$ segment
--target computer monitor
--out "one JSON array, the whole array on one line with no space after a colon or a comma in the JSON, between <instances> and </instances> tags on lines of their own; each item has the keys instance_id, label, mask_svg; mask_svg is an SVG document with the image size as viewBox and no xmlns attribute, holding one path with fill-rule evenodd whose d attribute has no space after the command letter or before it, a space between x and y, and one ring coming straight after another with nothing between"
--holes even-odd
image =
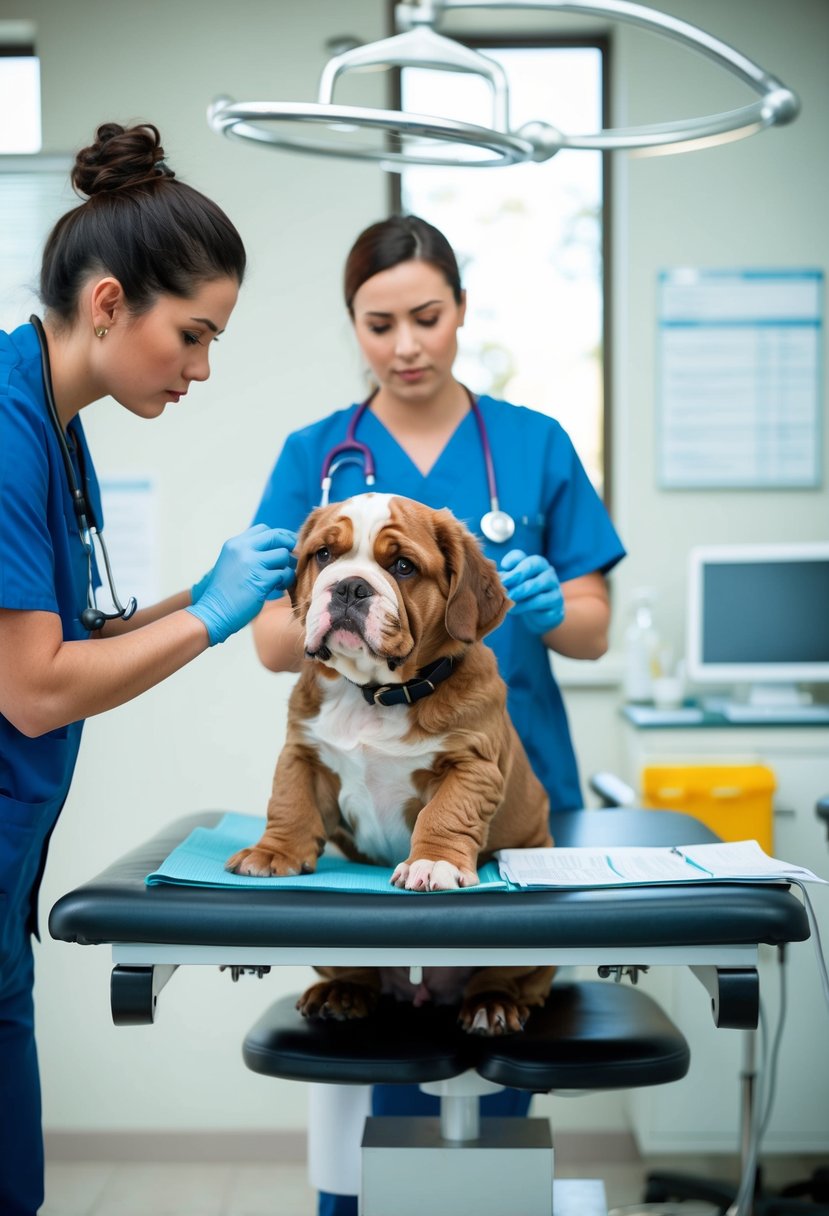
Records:
<instances>
[{"instance_id":1,"label":"computer monitor","mask_svg":"<svg viewBox=\"0 0 829 1216\"><path fill-rule=\"evenodd\" d=\"M748 686L741 698L751 703L796 704L804 699L796 687L800 684L829 683L829 542L730 546L708 546L691 549L689 564L688 597L687 668L690 679L700 685Z\"/></svg>"}]
</instances>

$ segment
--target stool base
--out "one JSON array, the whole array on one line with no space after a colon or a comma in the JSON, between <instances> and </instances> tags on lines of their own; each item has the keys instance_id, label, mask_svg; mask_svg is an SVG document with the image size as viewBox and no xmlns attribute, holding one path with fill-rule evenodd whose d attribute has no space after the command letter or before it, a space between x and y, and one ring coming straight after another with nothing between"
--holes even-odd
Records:
<instances>
[{"instance_id":1,"label":"stool base","mask_svg":"<svg viewBox=\"0 0 829 1216\"><path fill-rule=\"evenodd\" d=\"M374 1117L366 1120L362 1146L362 1189L359 1216L423 1216L423 1212L506 1216L553 1216L553 1143L548 1119L483 1118L480 1123L480 1138L462 1143L442 1140L440 1119L420 1117Z\"/></svg>"}]
</instances>

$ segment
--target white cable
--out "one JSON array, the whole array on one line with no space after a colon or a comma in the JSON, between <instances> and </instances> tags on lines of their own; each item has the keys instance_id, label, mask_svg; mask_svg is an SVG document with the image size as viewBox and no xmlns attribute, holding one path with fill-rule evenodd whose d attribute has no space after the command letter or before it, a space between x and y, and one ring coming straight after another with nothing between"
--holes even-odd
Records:
<instances>
[{"instance_id":1,"label":"white cable","mask_svg":"<svg viewBox=\"0 0 829 1216\"><path fill-rule=\"evenodd\" d=\"M764 1095L764 1109L758 1126L758 1148L767 1131L776 1094L778 1072L779 1056L788 1008L788 992L785 947L779 947L779 958L780 1003L777 1027L767 1068L767 1091Z\"/></svg>"},{"instance_id":2,"label":"white cable","mask_svg":"<svg viewBox=\"0 0 829 1216\"><path fill-rule=\"evenodd\" d=\"M768 1127L776 1091L780 1047L787 1013L787 992L784 948L780 948L779 958L780 994L780 1007L777 1025L772 1046L769 1053L765 1010L761 1001L760 1018L763 1063L758 1074L752 1106L752 1121L748 1152L738 1190L734 1201L727 1211L727 1216L746 1216L751 1210L756 1184L759 1154L762 1141Z\"/></svg>"},{"instance_id":3,"label":"white cable","mask_svg":"<svg viewBox=\"0 0 829 1216\"><path fill-rule=\"evenodd\" d=\"M793 884L799 887L803 895L813 943L817 961L818 971L825 1000L829 1010L829 976L818 923L812 902L805 884L797 879L789 879Z\"/></svg>"},{"instance_id":4,"label":"white cable","mask_svg":"<svg viewBox=\"0 0 829 1216\"><path fill-rule=\"evenodd\" d=\"M776 1088L779 1054L787 1010L787 991L784 950L780 947L780 1012L768 1066L764 1065L756 1087L753 1109L763 1113L753 1119L748 1155L738 1191L734 1201L727 1211L726 1216L748 1216L753 1201L760 1145L769 1125ZM829 976L818 923L811 898L804 883L797 879L790 879L791 883L799 888L803 896L823 994L829 1010ZM760 1018L762 1032L765 1037L765 1019L761 1002Z\"/></svg>"}]
</instances>

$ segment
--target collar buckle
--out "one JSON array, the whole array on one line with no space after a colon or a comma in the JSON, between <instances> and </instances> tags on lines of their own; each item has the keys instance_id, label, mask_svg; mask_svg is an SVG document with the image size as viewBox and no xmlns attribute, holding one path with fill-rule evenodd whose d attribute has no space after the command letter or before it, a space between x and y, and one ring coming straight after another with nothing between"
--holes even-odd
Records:
<instances>
[{"instance_id":1,"label":"collar buckle","mask_svg":"<svg viewBox=\"0 0 829 1216\"><path fill-rule=\"evenodd\" d=\"M429 665L409 681L399 684L365 685L360 686L364 697L367 702L376 706L386 706L400 704L412 705L417 701L435 692L437 685L449 677L454 669L458 660L449 655Z\"/></svg>"}]
</instances>

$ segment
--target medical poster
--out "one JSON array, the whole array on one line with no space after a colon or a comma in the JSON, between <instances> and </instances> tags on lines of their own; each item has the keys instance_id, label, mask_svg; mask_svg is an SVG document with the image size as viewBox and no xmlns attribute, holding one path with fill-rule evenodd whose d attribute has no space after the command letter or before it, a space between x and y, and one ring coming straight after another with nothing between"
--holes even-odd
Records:
<instances>
[{"instance_id":1,"label":"medical poster","mask_svg":"<svg viewBox=\"0 0 829 1216\"><path fill-rule=\"evenodd\" d=\"M823 272L819 270L713 270L683 269L662 272L659 277L657 377L657 445L658 481L661 488L815 488L821 484L820 380L823 331Z\"/></svg>"}]
</instances>

